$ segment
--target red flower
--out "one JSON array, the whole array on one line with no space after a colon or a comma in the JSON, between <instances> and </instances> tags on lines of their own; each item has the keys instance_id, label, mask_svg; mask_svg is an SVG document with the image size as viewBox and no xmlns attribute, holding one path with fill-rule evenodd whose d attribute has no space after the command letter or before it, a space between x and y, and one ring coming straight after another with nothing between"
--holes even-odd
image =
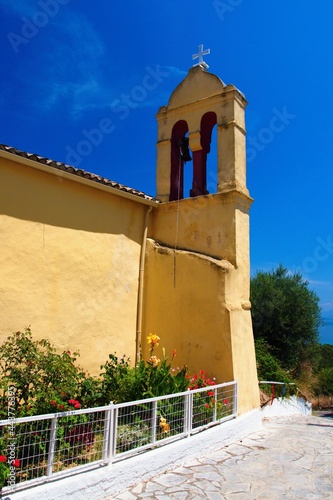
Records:
<instances>
[{"instance_id":1,"label":"red flower","mask_svg":"<svg viewBox=\"0 0 333 500\"><path fill-rule=\"evenodd\" d=\"M78 409L82 406L81 405L78 400L72 399L71 399L67 402L70 402L68 403L74 406L74 409Z\"/></svg>"},{"instance_id":2,"label":"red flower","mask_svg":"<svg viewBox=\"0 0 333 500\"><path fill-rule=\"evenodd\" d=\"M210 397L214 396L214 391L208 391L208 396Z\"/></svg>"},{"instance_id":3,"label":"red flower","mask_svg":"<svg viewBox=\"0 0 333 500\"><path fill-rule=\"evenodd\" d=\"M16 467L20 467L20 461L19 459L15 459L13 460L12 460L11 464Z\"/></svg>"},{"instance_id":4,"label":"red flower","mask_svg":"<svg viewBox=\"0 0 333 500\"><path fill-rule=\"evenodd\" d=\"M3 455L0 455L0 463L3 462L7 462L7 458Z\"/></svg>"},{"instance_id":5,"label":"red flower","mask_svg":"<svg viewBox=\"0 0 333 500\"><path fill-rule=\"evenodd\" d=\"M59 405L59 409L62 410L64 410L64 405Z\"/></svg>"},{"instance_id":6,"label":"red flower","mask_svg":"<svg viewBox=\"0 0 333 500\"><path fill-rule=\"evenodd\" d=\"M50 403L52 405L56 407L57 405L56 401L55 400L51 400Z\"/></svg>"},{"instance_id":7,"label":"red flower","mask_svg":"<svg viewBox=\"0 0 333 500\"><path fill-rule=\"evenodd\" d=\"M228 404L228 400L226 399L224 399L223 402L226 406Z\"/></svg>"},{"instance_id":8,"label":"red flower","mask_svg":"<svg viewBox=\"0 0 333 500\"><path fill-rule=\"evenodd\" d=\"M207 409L210 408L210 404L208 403L206 403L205 406Z\"/></svg>"}]
</instances>

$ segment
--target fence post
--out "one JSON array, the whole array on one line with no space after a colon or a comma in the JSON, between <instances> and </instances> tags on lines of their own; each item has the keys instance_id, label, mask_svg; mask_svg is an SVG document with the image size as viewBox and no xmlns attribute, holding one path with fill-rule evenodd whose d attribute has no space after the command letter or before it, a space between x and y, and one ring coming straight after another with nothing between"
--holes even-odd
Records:
<instances>
[{"instance_id":1,"label":"fence post","mask_svg":"<svg viewBox=\"0 0 333 500\"><path fill-rule=\"evenodd\" d=\"M103 439L103 450L102 459L105 461L109 462L111 457L111 447L110 445L111 441L110 437L112 434L112 402L110 402L110 406L109 407L105 412L104 434Z\"/></svg>"},{"instance_id":2,"label":"fence post","mask_svg":"<svg viewBox=\"0 0 333 500\"><path fill-rule=\"evenodd\" d=\"M234 383L233 400L233 413L236 417L238 414L238 382L237 379Z\"/></svg>"},{"instance_id":3,"label":"fence post","mask_svg":"<svg viewBox=\"0 0 333 500\"><path fill-rule=\"evenodd\" d=\"M216 422L217 420L217 401L218 393L217 395L217 390L215 387L214 392L214 403L213 418L213 422Z\"/></svg>"},{"instance_id":4,"label":"fence post","mask_svg":"<svg viewBox=\"0 0 333 500\"><path fill-rule=\"evenodd\" d=\"M192 392L189 388L188 391L186 395L185 395L184 416L184 429L188 436L190 436L192 429L193 408L193 394Z\"/></svg>"},{"instance_id":5,"label":"fence post","mask_svg":"<svg viewBox=\"0 0 333 500\"><path fill-rule=\"evenodd\" d=\"M112 401L110 404L110 414L111 412L110 421L110 436L109 455L112 462L116 454L117 438L118 417L118 413L119 411L117 407L115 409L115 406Z\"/></svg>"},{"instance_id":6,"label":"fence post","mask_svg":"<svg viewBox=\"0 0 333 500\"><path fill-rule=\"evenodd\" d=\"M55 446L56 439L57 425L58 419L56 415L54 415L51 422L50 441L48 454L47 475L48 476L52 476L54 458Z\"/></svg>"},{"instance_id":7,"label":"fence post","mask_svg":"<svg viewBox=\"0 0 333 500\"><path fill-rule=\"evenodd\" d=\"M153 401L152 411L151 426L152 424L151 431L151 442L154 444L156 441L156 432L157 414L157 400Z\"/></svg>"}]
</instances>

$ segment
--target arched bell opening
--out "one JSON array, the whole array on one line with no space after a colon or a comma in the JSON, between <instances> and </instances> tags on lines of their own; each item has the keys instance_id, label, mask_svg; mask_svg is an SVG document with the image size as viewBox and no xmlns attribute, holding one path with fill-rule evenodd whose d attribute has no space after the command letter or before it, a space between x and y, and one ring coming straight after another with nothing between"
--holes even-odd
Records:
<instances>
[{"instance_id":1,"label":"arched bell opening","mask_svg":"<svg viewBox=\"0 0 333 500\"><path fill-rule=\"evenodd\" d=\"M201 119L200 132L200 139L201 149L193 152L193 158L194 166L193 183L192 188L190 193L191 197L209 194L207 187L207 156L210 152L211 146L212 131L217 122L217 117L215 112L206 112Z\"/></svg>"},{"instance_id":2,"label":"arched bell opening","mask_svg":"<svg viewBox=\"0 0 333 500\"><path fill-rule=\"evenodd\" d=\"M171 143L171 165L170 188L170 194L169 201L183 199L184 195L184 163L192 159L188 147L188 138L186 135L188 131L188 123L184 120L179 120L174 126L172 130Z\"/></svg>"}]
</instances>

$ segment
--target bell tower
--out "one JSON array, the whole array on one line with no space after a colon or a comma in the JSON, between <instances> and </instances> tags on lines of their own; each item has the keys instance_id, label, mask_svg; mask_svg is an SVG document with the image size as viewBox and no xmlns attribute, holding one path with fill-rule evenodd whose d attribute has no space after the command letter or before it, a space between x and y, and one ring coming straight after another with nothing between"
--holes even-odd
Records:
<instances>
[{"instance_id":1,"label":"bell tower","mask_svg":"<svg viewBox=\"0 0 333 500\"><path fill-rule=\"evenodd\" d=\"M164 202L176 200L184 198L183 188L184 164L192 155L192 186L189 197L195 197L208 194L206 183L206 174L207 156L210 151L212 132L213 128L217 126L217 192L221 193L236 190L248 196L249 194L246 185L246 168L245 125L244 112L247 102L243 94L234 85L225 85L219 77L207 71L207 65L200 63L190 69L188 74L171 95L168 104L160 108L157 114L158 128L157 153L157 198ZM187 140L190 151L186 150Z\"/></svg>"},{"instance_id":2,"label":"bell tower","mask_svg":"<svg viewBox=\"0 0 333 500\"><path fill-rule=\"evenodd\" d=\"M167 350L177 349L177 363L188 366L192 373L204 368L220 381L238 380L239 413L243 413L259 407L259 397L250 302L249 212L252 201L246 185L245 109L247 102L243 94L233 85L226 85L215 75L207 71L207 65L200 61L201 45L199 51L199 64L191 68L185 78L172 93L166 106L160 108L157 115L158 129L157 152L157 198L161 201L153 212L146 249L145 296L144 324L146 332L158 332ZM210 153L212 137L217 141L216 192L207 193L207 159ZM191 169L192 181L189 193L184 193L184 163L187 169Z\"/></svg>"}]
</instances>

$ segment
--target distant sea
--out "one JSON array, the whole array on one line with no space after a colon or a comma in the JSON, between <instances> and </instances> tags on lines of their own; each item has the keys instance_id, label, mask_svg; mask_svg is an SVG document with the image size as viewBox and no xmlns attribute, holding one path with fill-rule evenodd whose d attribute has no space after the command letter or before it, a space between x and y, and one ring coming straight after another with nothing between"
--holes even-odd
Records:
<instances>
[{"instance_id":1,"label":"distant sea","mask_svg":"<svg viewBox=\"0 0 333 500\"><path fill-rule=\"evenodd\" d=\"M329 318L324 318L324 321L325 325L321 327L319 331L320 337L320 342L323 344L329 344L333 345L333 319Z\"/></svg>"}]
</instances>

